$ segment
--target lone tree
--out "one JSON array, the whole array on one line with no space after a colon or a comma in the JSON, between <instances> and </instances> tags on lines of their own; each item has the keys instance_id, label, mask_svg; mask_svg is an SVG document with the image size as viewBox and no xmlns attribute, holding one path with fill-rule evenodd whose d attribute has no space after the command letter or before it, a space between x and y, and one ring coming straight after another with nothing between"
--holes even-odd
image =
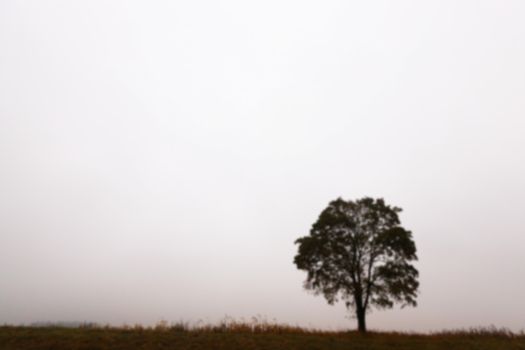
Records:
<instances>
[{"instance_id":1,"label":"lone tree","mask_svg":"<svg viewBox=\"0 0 525 350\"><path fill-rule=\"evenodd\" d=\"M390 308L397 302L403 306L415 306L418 287L418 271L410 262L417 260L416 249L411 232L401 227L398 214L402 209L386 205L383 199L374 199L366 197L355 201L346 201L340 198L330 202L327 208L323 210L318 219L312 226L309 235L297 239L298 253L293 261L299 269L307 271L307 278L304 284L305 288L325 297L330 305L340 300L344 301L348 309L354 311L358 321L358 331L366 332L365 315L373 306L379 309Z\"/></svg>"}]
</instances>

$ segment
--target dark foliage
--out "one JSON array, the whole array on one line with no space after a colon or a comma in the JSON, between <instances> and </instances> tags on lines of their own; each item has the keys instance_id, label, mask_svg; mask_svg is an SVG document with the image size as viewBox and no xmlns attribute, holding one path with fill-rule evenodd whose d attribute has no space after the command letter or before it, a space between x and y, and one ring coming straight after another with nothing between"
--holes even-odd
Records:
<instances>
[{"instance_id":1,"label":"dark foliage","mask_svg":"<svg viewBox=\"0 0 525 350\"><path fill-rule=\"evenodd\" d=\"M402 227L398 214L402 209L386 205L383 199L364 198L354 201L346 201L340 198L331 202L322 212L312 227L309 235L298 239L298 252L294 261L298 268L307 272L305 288L323 295L330 305L342 299L348 308L354 310L358 320L358 330L366 331L365 314L373 307L380 308L390 308L396 303L406 306L415 306L418 287L418 272L411 262L417 260L416 249L411 232Z\"/></svg>"}]
</instances>

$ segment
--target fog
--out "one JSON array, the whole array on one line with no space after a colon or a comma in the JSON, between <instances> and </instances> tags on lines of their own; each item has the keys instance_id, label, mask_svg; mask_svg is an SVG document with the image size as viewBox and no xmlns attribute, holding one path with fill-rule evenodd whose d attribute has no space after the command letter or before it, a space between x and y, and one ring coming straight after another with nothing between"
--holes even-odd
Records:
<instances>
[{"instance_id":1,"label":"fog","mask_svg":"<svg viewBox=\"0 0 525 350\"><path fill-rule=\"evenodd\" d=\"M418 250L421 288L417 307L373 312L367 320L370 328L425 331L451 328L494 325L517 330L525 329L524 233L525 163L525 3L521 1L263 1L6 1L0 2L0 323L16 324L43 321L85 321L116 324L152 324L160 320L215 322L227 315L238 319L256 316L287 323L331 329L356 327L342 303L332 306L301 288L306 275L294 266L295 238L306 235L322 209L334 198L382 197L390 204L402 207L401 223L413 233Z\"/></svg>"}]
</instances>

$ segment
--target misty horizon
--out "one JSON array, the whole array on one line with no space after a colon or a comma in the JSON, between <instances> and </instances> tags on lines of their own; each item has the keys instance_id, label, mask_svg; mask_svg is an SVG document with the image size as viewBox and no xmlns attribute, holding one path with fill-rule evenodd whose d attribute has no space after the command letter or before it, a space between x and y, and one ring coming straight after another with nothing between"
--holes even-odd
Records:
<instances>
[{"instance_id":1,"label":"misty horizon","mask_svg":"<svg viewBox=\"0 0 525 350\"><path fill-rule=\"evenodd\" d=\"M92 322L100 324L154 324L160 321L217 322L226 316L249 320L255 315L281 323L327 329L354 328L355 321L342 303L332 305L303 289L305 274L293 265L297 238L306 235L322 210L335 198L353 199L370 196L402 208L401 223L413 233L419 259L415 264L421 275L417 308L374 311L366 319L371 330L427 331L495 325L517 331L525 329L525 280L522 276L525 225L521 218L525 194L525 21L525 3L519 1L361 2L271 1L257 4L231 0L222 2L54 1L7 1L0 3L0 324L30 324L36 322Z\"/></svg>"}]
</instances>

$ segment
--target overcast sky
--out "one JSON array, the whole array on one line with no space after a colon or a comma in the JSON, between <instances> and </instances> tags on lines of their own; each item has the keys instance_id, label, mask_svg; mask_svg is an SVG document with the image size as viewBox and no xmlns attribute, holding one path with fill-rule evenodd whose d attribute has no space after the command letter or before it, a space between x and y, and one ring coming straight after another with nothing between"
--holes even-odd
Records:
<instances>
[{"instance_id":1,"label":"overcast sky","mask_svg":"<svg viewBox=\"0 0 525 350\"><path fill-rule=\"evenodd\" d=\"M214 322L226 315L238 318L260 315L286 323L327 328L356 327L341 304L333 306L301 289L305 274L294 267L295 239L306 234L324 206L337 197L353 199L365 196L384 197L388 203L403 207L402 224L413 232L418 249L421 290L418 308L372 313L368 320L369 328L423 331L494 324L516 330L525 329L525 221L525 3L521 1L241 1L0 1L0 324L58 320L151 324L163 319Z\"/></svg>"}]
</instances>

